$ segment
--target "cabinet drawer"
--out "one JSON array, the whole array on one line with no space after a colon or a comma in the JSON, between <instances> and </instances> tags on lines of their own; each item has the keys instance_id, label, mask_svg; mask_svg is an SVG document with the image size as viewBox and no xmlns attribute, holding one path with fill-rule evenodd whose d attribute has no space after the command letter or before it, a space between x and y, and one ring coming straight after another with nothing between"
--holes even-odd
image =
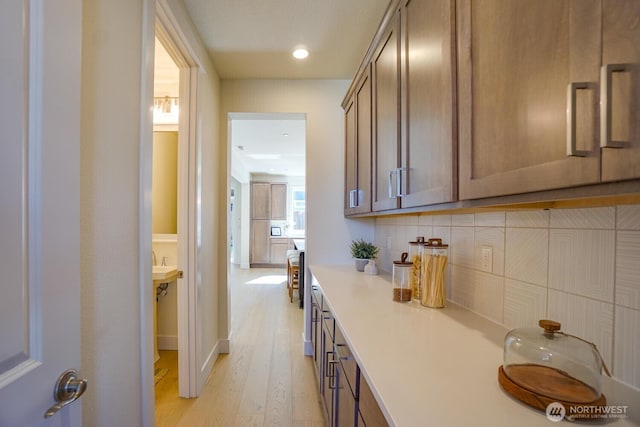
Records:
<instances>
[{"instance_id":1,"label":"cabinet drawer","mask_svg":"<svg viewBox=\"0 0 640 427\"><path fill-rule=\"evenodd\" d=\"M336 357L339 361L352 394L355 399L358 399L357 379L359 372L359 368L351 350L347 343L339 326L335 325L334 351L336 352Z\"/></svg>"}]
</instances>

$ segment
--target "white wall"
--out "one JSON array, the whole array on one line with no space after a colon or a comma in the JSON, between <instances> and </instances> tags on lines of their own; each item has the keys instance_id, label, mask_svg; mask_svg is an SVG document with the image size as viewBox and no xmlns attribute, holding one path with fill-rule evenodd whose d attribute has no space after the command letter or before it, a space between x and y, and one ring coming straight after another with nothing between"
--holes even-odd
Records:
<instances>
[{"instance_id":1,"label":"white wall","mask_svg":"<svg viewBox=\"0 0 640 427\"><path fill-rule=\"evenodd\" d=\"M481 213L461 215L414 215L380 218L376 221L375 242L382 247L381 255L382 267L389 272L391 264L416 236L438 237L450 244L447 298L509 328L536 327L538 320L548 318L561 322L563 330L595 343L616 380L640 389L640 281L640 204L597 208L544 210ZM482 246L493 247L492 272L481 271Z\"/></svg>"},{"instance_id":2,"label":"white wall","mask_svg":"<svg viewBox=\"0 0 640 427\"><path fill-rule=\"evenodd\" d=\"M109 0L83 1L81 193L81 293L82 375L89 379L90 386L82 398L84 426L130 426L153 425L153 399L144 403L142 395L153 396L153 383L152 336L152 311L141 314L141 292L148 286L151 307L151 266L147 261L148 271L141 271L141 261L150 259L151 243L150 210L145 214L143 199L149 205L151 195L142 191L141 183L151 182L151 125L141 129L141 111L150 111L153 93L148 81L143 89L143 70L153 68L152 57L143 58L143 39L153 52L154 2L146 0L113 1ZM218 339L217 310L217 288L219 212L218 177L219 154L217 144L218 132L218 81L215 71L203 54L201 62L206 73L199 76L198 95L199 116L200 194L203 201L200 214L201 232L198 261L201 271L198 316L200 353L197 361L202 366ZM198 39L188 30L192 23L184 16L182 4L177 0L171 2L190 41L197 43ZM140 235L148 232L148 244L141 245ZM141 131L150 144L141 149ZM141 284L141 278L149 281Z\"/></svg>"},{"instance_id":3,"label":"white wall","mask_svg":"<svg viewBox=\"0 0 640 427\"><path fill-rule=\"evenodd\" d=\"M326 264L341 264L350 263L349 245L352 239L362 237L373 240L373 220L347 220L343 217L344 165L344 113L340 105L350 83L346 80L222 80L222 104L220 121L225 124L229 113L243 112L274 113L306 113L306 194L307 198L306 255L307 263ZM220 139L222 161L220 165L220 179L226 189L230 167L227 132L227 126L222 125ZM305 344L308 349L309 301L305 305ZM229 312L223 313L229 303L220 309L224 319L221 323L229 324ZM218 280L226 285L227 273ZM228 300L225 287L223 299Z\"/></svg>"}]
</instances>

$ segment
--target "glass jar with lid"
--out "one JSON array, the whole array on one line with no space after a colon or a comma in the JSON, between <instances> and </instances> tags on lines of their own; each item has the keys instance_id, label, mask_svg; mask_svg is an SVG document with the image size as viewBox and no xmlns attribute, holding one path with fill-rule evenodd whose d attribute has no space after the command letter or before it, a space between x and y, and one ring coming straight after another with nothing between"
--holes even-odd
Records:
<instances>
[{"instance_id":1,"label":"glass jar with lid","mask_svg":"<svg viewBox=\"0 0 640 427\"><path fill-rule=\"evenodd\" d=\"M441 308L445 306L446 295L445 294L445 278L448 259L448 244L443 244L442 239L436 238L431 238L421 246L421 294L420 301L423 306L434 308Z\"/></svg>"},{"instance_id":2,"label":"glass jar with lid","mask_svg":"<svg viewBox=\"0 0 640 427\"><path fill-rule=\"evenodd\" d=\"M412 298L416 300L420 300L421 292L421 265L422 247L425 242L425 238L422 236L418 236L415 241L409 242L409 259L413 264L411 271L410 284L412 291Z\"/></svg>"},{"instance_id":3,"label":"glass jar with lid","mask_svg":"<svg viewBox=\"0 0 640 427\"><path fill-rule=\"evenodd\" d=\"M557 402L563 404L568 414L571 407L580 406L598 407L606 405L606 397L601 393L602 377L601 373L603 368L608 372L595 345L575 336L560 332L561 324L551 320L540 320L539 324L542 329L534 328L514 329L506 335L504 343L504 364L499 369L499 382L507 392L523 402L544 411L550 403Z\"/></svg>"},{"instance_id":4,"label":"glass jar with lid","mask_svg":"<svg viewBox=\"0 0 640 427\"><path fill-rule=\"evenodd\" d=\"M408 261L408 252L403 252L401 256L401 260L393 261L392 284L393 282L393 301L403 302L407 302L411 301L412 291L410 278L412 273L413 262Z\"/></svg>"}]
</instances>

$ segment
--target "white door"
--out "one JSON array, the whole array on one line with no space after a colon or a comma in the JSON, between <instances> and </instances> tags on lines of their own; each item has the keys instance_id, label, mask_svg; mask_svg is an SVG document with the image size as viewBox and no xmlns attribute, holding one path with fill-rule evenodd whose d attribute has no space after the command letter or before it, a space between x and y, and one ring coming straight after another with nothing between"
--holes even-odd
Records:
<instances>
[{"instance_id":1,"label":"white door","mask_svg":"<svg viewBox=\"0 0 640 427\"><path fill-rule=\"evenodd\" d=\"M60 373L71 368L80 369L80 238L79 234L80 152L80 64L82 17L81 0L0 0L0 195L0 269L2 280L0 287L0 427L29 426L81 426L80 401L67 405L45 421L44 414L55 403L53 390ZM82 391L82 384L67 376L67 395L74 395L73 390Z\"/></svg>"}]
</instances>

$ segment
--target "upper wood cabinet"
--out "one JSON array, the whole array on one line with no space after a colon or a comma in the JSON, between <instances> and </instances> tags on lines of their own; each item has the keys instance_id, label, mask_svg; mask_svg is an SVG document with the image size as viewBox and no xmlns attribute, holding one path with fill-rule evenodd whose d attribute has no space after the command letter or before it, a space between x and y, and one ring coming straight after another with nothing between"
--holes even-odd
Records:
<instances>
[{"instance_id":1,"label":"upper wood cabinet","mask_svg":"<svg viewBox=\"0 0 640 427\"><path fill-rule=\"evenodd\" d=\"M287 184L283 183L275 183L253 182L251 185L251 218L254 219L286 220L287 210L286 212L287 194Z\"/></svg>"},{"instance_id":2,"label":"upper wood cabinet","mask_svg":"<svg viewBox=\"0 0 640 427\"><path fill-rule=\"evenodd\" d=\"M370 212L371 208L371 98L371 80L368 66L367 71L361 76L355 91L347 103L345 110L345 160L345 215Z\"/></svg>"},{"instance_id":3,"label":"upper wood cabinet","mask_svg":"<svg viewBox=\"0 0 640 427\"><path fill-rule=\"evenodd\" d=\"M601 83L601 132L600 143L602 147L602 181L608 181L629 179L640 177L640 26L638 20L640 16L640 2L636 0L604 0L603 5L603 39Z\"/></svg>"},{"instance_id":4,"label":"upper wood cabinet","mask_svg":"<svg viewBox=\"0 0 640 427\"><path fill-rule=\"evenodd\" d=\"M403 0L373 56L372 60L374 149L373 188L373 211L419 206L452 201L456 198L455 178L457 170L455 131L455 61L453 41L454 8L451 0Z\"/></svg>"},{"instance_id":5,"label":"upper wood cabinet","mask_svg":"<svg viewBox=\"0 0 640 427\"><path fill-rule=\"evenodd\" d=\"M459 199L471 199L574 186L598 182L600 178L600 150L598 144L597 106L599 95L601 36L601 0L484 0L480 2L458 0L457 18L459 83L458 91L459 131Z\"/></svg>"},{"instance_id":6,"label":"upper wood cabinet","mask_svg":"<svg viewBox=\"0 0 640 427\"><path fill-rule=\"evenodd\" d=\"M400 165L400 40L399 32L400 26L400 12L396 11L376 49L371 62L373 107L372 119L373 131L373 168L372 191L372 210L377 211L400 207L398 174Z\"/></svg>"},{"instance_id":7,"label":"upper wood cabinet","mask_svg":"<svg viewBox=\"0 0 640 427\"><path fill-rule=\"evenodd\" d=\"M455 16L453 0L404 0L401 4L401 136L402 158L400 175L402 179L401 192L401 208L453 201L457 196L456 178L457 174L457 156L455 134L455 67L454 24Z\"/></svg>"},{"instance_id":8,"label":"upper wood cabinet","mask_svg":"<svg viewBox=\"0 0 640 427\"><path fill-rule=\"evenodd\" d=\"M251 184L251 218L254 219L267 220L271 219L271 183L263 183L255 182Z\"/></svg>"},{"instance_id":9,"label":"upper wood cabinet","mask_svg":"<svg viewBox=\"0 0 640 427\"><path fill-rule=\"evenodd\" d=\"M271 220L286 220L287 210L286 212L287 202L287 184L271 184Z\"/></svg>"}]
</instances>

